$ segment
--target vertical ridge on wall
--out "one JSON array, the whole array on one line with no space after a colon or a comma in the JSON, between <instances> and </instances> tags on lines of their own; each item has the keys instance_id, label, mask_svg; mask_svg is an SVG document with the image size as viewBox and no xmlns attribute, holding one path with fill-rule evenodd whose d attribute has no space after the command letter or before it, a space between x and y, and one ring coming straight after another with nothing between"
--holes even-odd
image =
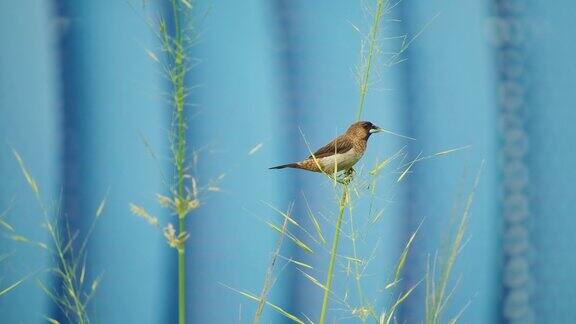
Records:
<instances>
[{"instance_id":1,"label":"vertical ridge on wall","mask_svg":"<svg viewBox=\"0 0 576 324\"><path fill-rule=\"evenodd\" d=\"M164 278L160 276L164 265L162 255L167 248L161 241L161 232L129 212L129 203L133 202L145 207L150 213L158 215L160 211L153 196L162 188L157 162L148 154L139 134L146 138L153 149L162 152L166 115L160 100L161 94L158 69L146 55L146 50L155 51L157 46L152 32L146 22L148 11L140 12L128 3L115 1L83 2L59 0L59 21L62 25L60 66L62 71L61 80L63 84L64 144L64 213L74 230L86 229L94 219L96 210L102 200L107 198L107 204L88 244L86 281L90 282L104 273L89 311L93 318L103 322L155 323L162 317L158 310L163 300L160 287L164 284Z\"/></svg>"},{"instance_id":2,"label":"vertical ridge on wall","mask_svg":"<svg viewBox=\"0 0 576 324\"><path fill-rule=\"evenodd\" d=\"M280 113L284 122L280 124L284 140L281 145L287 149L278 155L282 161L295 161L299 159L298 154L299 152L295 138L300 138L302 134L298 131L299 121L303 119L305 90L300 82L301 67L298 63L298 55L299 55L297 38L298 30L298 13L302 4L297 1L276 0L274 8L274 17L277 17L276 22L277 36L276 43L278 55L278 63L280 67L283 105ZM296 288L299 274L295 269L291 268L284 272L291 284L285 293L288 297L289 302L286 306L289 311L294 314L299 314L307 300L301 296L306 296L305 290ZM302 178L298 176L291 176L283 174L284 184L289 183L289 189L286 194L286 200L298 202L295 206L294 214L301 222L304 209L301 202ZM288 254L299 260L303 260L303 256L297 247L291 246Z\"/></svg>"},{"instance_id":3,"label":"vertical ridge on wall","mask_svg":"<svg viewBox=\"0 0 576 324\"><path fill-rule=\"evenodd\" d=\"M82 222L77 218L81 209L79 199L75 194L80 188L81 174L79 157L76 153L81 149L81 141L86 135L82 133L86 127L79 115L79 110L75 108L81 105L83 87L78 87L79 81L70 69L81 65L80 59L74 51L76 44L74 43L79 37L77 28L70 28L71 22L68 17L73 16L72 7L64 0L56 0L55 20L57 24L59 35L59 63L61 114L62 144L61 161L62 177L67 180L63 182L62 195L62 210L66 212L64 216L71 222L72 228L79 228Z\"/></svg>"},{"instance_id":4,"label":"vertical ridge on wall","mask_svg":"<svg viewBox=\"0 0 576 324\"><path fill-rule=\"evenodd\" d=\"M307 92L301 81L302 73L299 57L301 53L298 41L298 35L303 31L300 16L303 4L298 1L275 0L274 15L276 19L277 38L276 44L281 75L282 97L283 102L281 115L284 122L280 124L284 140L281 145L287 149L280 153L278 157L284 161L295 161L301 158L299 154L303 151L297 148L300 142L294 139L302 139L299 129L305 114L305 104ZM292 283L291 288L285 292L289 297L287 308L292 314L299 314L310 301L309 296L313 293L308 289L297 285L300 274L292 268L284 273ZM286 200L298 202L295 206L294 214L300 222L304 221L302 216L305 211L301 201L303 174L291 175L279 175L284 179L283 183L290 183L289 189L286 193ZM289 254L298 260L304 260L306 256L296 247L291 246Z\"/></svg>"},{"instance_id":5,"label":"vertical ridge on wall","mask_svg":"<svg viewBox=\"0 0 576 324\"><path fill-rule=\"evenodd\" d=\"M86 224L79 216L80 212L83 208L81 199L78 195L82 179L81 157L78 153L81 148L87 126L79 116L80 111L76 108L82 103L82 87L78 87L79 81L75 78L79 75L72 73L71 68L79 66L81 60L74 50L76 46L75 41L78 37L77 28L69 28L71 24L69 17L74 16L73 7L64 0L53 1L55 9L54 16L58 33L58 57L59 61L56 65L59 69L60 110L61 122L60 126L62 135L61 139L62 149L60 153L60 159L62 182L61 215L57 215L74 231L79 231L85 236ZM58 304L53 303L51 317L61 322L66 321L65 316ZM62 288L62 279L53 275L53 284L60 297L65 293Z\"/></svg>"},{"instance_id":6,"label":"vertical ridge on wall","mask_svg":"<svg viewBox=\"0 0 576 324\"><path fill-rule=\"evenodd\" d=\"M419 124L418 114L422 108L421 96L418 90L418 81L421 77L417 56L409 47L401 59L405 60L399 68L402 72L400 79L401 84L402 128L412 138L419 139L423 133ZM404 181L404 193L403 216L401 230L401 240L407 241L418 226L423 221L425 216L421 214L421 193L418 189L418 183L422 174L418 173L409 175ZM428 260L426 248L429 244L425 243L427 231L420 231L407 260L409 265L406 269L402 284L403 289L407 291L422 278L422 270ZM421 289L413 292L412 297L400 306L399 317L409 322L416 320L416 315L422 304L425 292ZM413 24L414 17L410 15L411 6L405 2L399 6L401 35L412 37L417 28ZM423 148L414 143L410 143L406 148L410 159L416 158ZM428 220L424 226L430 226Z\"/></svg>"},{"instance_id":7,"label":"vertical ridge on wall","mask_svg":"<svg viewBox=\"0 0 576 324\"><path fill-rule=\"evenodd\" d=\"M499 114L498 121L500 137L501 175L501 209L503 225L502 248L504 259L502 270L502 293L501 316L505 323L534 323L536 318L532 302L534 282L531 235L532 215L529 196L530 176L528 161L529 138L527 131L527 119L529 106L528 75L528 65L525 48L528 34L523 16L526 9L526 1L495 1L496 13L493 24L498 74L497 86Z\"/></svg>"}]
</instances>

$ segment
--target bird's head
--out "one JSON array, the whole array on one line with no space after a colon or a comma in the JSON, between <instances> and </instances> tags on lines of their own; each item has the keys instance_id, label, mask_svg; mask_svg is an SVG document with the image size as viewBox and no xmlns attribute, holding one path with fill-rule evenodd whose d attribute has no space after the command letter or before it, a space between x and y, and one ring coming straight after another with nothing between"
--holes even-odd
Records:
<instances>
[{"instance_id":1,"label":"bird's head","mask_svg":"<svg viewBox=\"0 0 576 324\"><path fill-rule=\"evenodd\" d=\"M354 123L347 129L347 134L349 134L358 138L361 138L367 140L371 134L380 132L384 131L381 128L368 121L361 121L359 122Z\"/></svg>"}]
</instances>

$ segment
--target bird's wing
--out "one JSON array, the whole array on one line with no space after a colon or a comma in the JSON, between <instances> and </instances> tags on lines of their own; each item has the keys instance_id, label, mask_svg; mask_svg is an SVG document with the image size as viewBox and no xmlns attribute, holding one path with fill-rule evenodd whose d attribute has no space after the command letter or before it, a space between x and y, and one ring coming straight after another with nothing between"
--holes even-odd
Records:
<instances>
[{"instance_id":1,"label":"bird's wing","mask_svg":"<svg viewBox=\"0 0 576 324\"><path fill-rule=\"evenodd\" d=\"M308 159L314 158L321 158L333 155L338 153L341 154L346 152L353 148L352 142L346 137L343 135L337 138L318 150L308 157Z\"/></svg>"}]
</instances>

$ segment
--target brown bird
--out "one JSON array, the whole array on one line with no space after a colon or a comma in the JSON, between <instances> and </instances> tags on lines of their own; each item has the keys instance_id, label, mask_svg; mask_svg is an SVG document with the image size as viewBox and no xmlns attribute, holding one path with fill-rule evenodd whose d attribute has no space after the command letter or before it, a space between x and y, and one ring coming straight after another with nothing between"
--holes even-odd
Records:
<instances>
[{"instance_id":1,"label":"brown bird","mask_svg":"<svg viewBox=\"0 0 576 324\"><path fill-rule=\"evenodd\" d=\"M302 161L272 167L269 169L297 168L314 172L321 172L331 174L341 171L352 172L354 165L358 162L365 152L368 140L371 134L384 131L382 129L367 121L361 121L352 124L346 132L324 146Z\"/></svg>"}]
</instances>

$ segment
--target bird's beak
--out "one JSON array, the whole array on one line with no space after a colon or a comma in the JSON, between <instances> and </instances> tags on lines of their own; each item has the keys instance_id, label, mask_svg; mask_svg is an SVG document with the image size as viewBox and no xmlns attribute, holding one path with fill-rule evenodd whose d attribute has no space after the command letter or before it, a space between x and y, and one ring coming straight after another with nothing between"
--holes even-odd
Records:
<instances>
[{"instance_id":1,"label":"bird's beak","mask_svg":"<svg viewBox=\"0 0 576 324\"><path fill-rule=\"evenodd\" d=\"M381 128L378 127L374 128L373 128L369 130L369 133L372 134L381 132L385 131Z\"/></svg>"}]
</instances>

